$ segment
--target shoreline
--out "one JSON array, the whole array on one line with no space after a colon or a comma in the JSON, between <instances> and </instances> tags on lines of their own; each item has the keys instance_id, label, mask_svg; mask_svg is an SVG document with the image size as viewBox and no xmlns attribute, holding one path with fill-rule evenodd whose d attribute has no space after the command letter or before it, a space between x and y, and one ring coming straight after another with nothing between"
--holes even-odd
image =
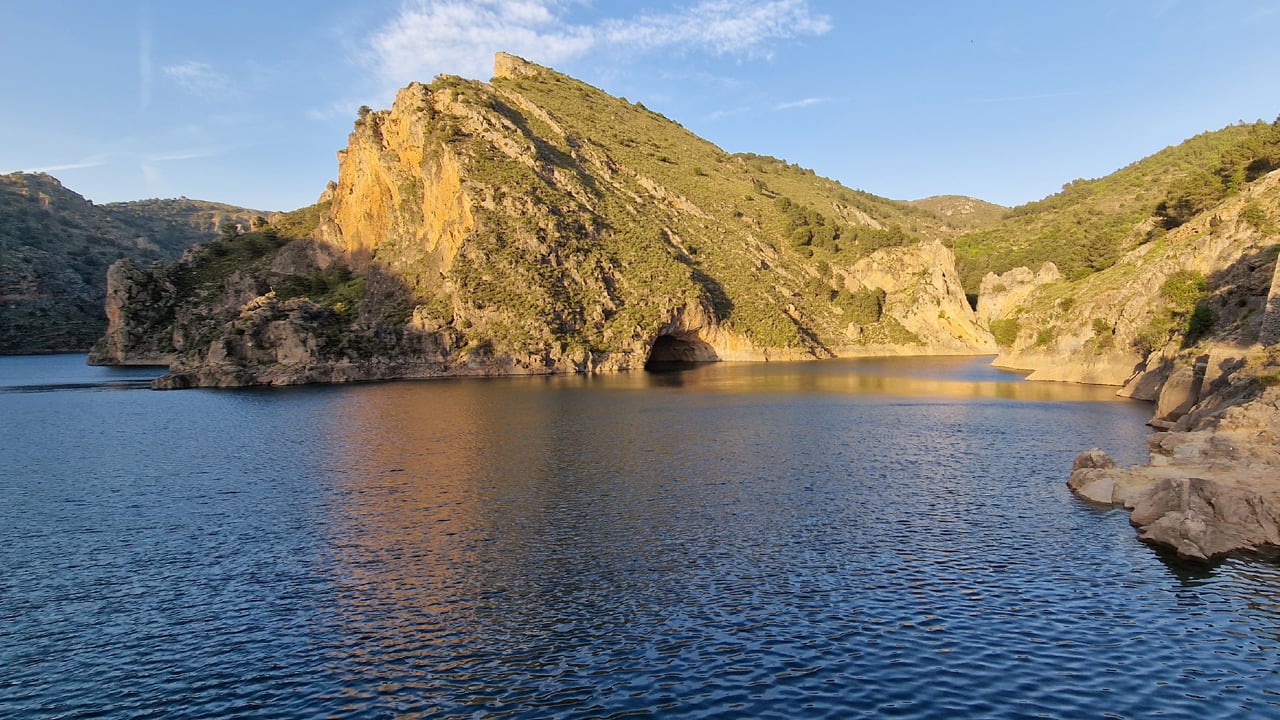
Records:
<instances>
[{"instance_id":1,"label":"shoreline","mask_svg":"<svg viewBox=\"0 0 1280 720\"><path fill-rule=\"evenodd\" d=\"M1150 425L1158 429L1147 438L1150 455L1146 465L1119 468L1105 451L1097 448L1083 451L1076 457L1067 483L1072 492L1088 502L1130 509L1130 521L1144 543L1173 550L1180 559L1206 563L1234 554L1260 554L1280 548L1280 381L1280 346L1256 347L1242 354L1240 369L1218 380L1184 402L1171 414L1162 414L1167 394L1186 392L1176 383L1167 383Z\"/></svg>"}]
</instances>

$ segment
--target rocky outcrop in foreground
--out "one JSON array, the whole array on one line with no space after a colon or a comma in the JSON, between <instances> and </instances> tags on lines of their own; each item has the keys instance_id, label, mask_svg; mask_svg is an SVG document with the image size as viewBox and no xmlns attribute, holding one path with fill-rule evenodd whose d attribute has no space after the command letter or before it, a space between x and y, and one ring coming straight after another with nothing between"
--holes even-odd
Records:
<instances>
[{"instance_id":1,"label":"rocky outcrop in foreground","mask_svg":"<svg viewBox=\"0 0 1280 720\"><path fill-rule=\"evenodd\" d=\"M1248 359L1240 370L1222 382L1167 430L1149 435L1150 461L1145 467L1118 468L1106 453L1095 448L1077 456L1068 484L1078 496L1097 503L1121 505L1132 511L1131 520L1143 541L1174 550L1183 559L1205 561L1235 552L1252 552L1280 546L1280 428L1280 348L1273 347L1267 352Z\"/></svg>"}]
</instances>

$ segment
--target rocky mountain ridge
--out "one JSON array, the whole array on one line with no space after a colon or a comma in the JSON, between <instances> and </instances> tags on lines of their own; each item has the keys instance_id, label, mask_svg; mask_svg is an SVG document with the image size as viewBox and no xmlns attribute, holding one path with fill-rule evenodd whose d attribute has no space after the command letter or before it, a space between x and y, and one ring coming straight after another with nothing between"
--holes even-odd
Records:
<instances>
[{"instance_id":1,"label":"rocky mountain ridge","mask_svg":"<svg viewBox=\"0 0 1280 720\"><path fill-rule=\"evenodd\" d=\"M853 354L982 353L995 348L964 297L950 250L929 237L946 236L946 223L927 211L854 191L772 158L730 155L645 108L518 58L499 54L491 84L442 76L430 85L410 84L389 109L362 114L339 158L339 176L318 204L316 229L304 238L248 236L200 248L170 268L113 270L114 323L92 359L107 364L169 359L172 373L160 386L271 384L443 375L579 372L635 369L659 361L801 359ZM227 256L242 253L238 241L263 246L250 263L223 274L209 271ZM150 297L145 314L131 309L131 297ZM335 284L321 280L326 273L346 273ZM154 322L157 308L173 325Z\"/></svg>"}]
</instances>

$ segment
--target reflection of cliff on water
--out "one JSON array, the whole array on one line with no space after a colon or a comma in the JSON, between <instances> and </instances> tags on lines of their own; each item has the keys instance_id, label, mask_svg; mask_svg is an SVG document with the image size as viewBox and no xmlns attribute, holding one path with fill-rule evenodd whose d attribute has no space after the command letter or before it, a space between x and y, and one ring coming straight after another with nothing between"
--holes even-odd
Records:
<instances>
[{"instance_id":1,"label":"reflection of cliff on water","mask_svg":"<svg viewBox=\"0 0 1280 720\"><path fill-rule=\"evenodd\" d=\"M589 614L601 599L621 593L639 594L649 577L634 566L632 538L652 537L670 514L670 465L642 457L649 444L628 442L628 429L635 420L618 414L617 395L589 391L563 393L540 377L406 382L343 388L332 415L334 495L328 521L337 596L332 608L345 632L335 657L353 673L386 666L386 657L449 654L452 648L477 648L494 639L553 635L556 616Z\"/></svg>"},{"instance_id":2,"label":"reflection of cliff on water","mask_svg":"<svg viewBox=\"0 0 1280 720\"><path fill-rule=\"evenodd\" d=\"M705 568L768 561L806 533L836 534L851 547L874 547L870 528L901 527L897 505L876 499L889 487L931 528L961 542L989 498L963 483L924 478L925 468L965 468L990 457L996 446L1034 447L1047 441L1022 429L1022 417L1041 413L1031 404L1001 410L982 400L1111 400L1114 389L1035 383L987 367L983 358L704 365L680 372L399 382L328 389L328 564L335 589L331 621L341 628L331 654L341 673L374 674L389 687L410 687L429 664L433 675L470 683L474 667L451 659L455 653L513 664L525 661L504 656L513 647L542 647L542 657L570 642L591 646L593 631L614 633L636 624L628 614L666 607L663 627L684 626L672 608L699 607L699 595L719 593L724 580ZM1104 413L1096 421L1134 422L1128 413ZM398 665L387 658L405 658L402 677L387 677ZM884 402L887 397L911 397L907 403Z\"/></svg>"},{"instance_id":3,"label":"reflection of cliff on water","mask_svg":"<svg viewBox=\"0 0 1280 720\"><path fill-rule=\"evenodd\" d=\"M632 384L662 387L679 387L718 392L769 393L804 392L883 395L919 398L956 399L997 399L1042 402L1092 402L1118 400L1115 387L1062 383L1025 381L1021 374L990 367L988 357L898 357L832 360L798 363L706 364L638 377L628 377Z\"/></svg>"}]
</instances>

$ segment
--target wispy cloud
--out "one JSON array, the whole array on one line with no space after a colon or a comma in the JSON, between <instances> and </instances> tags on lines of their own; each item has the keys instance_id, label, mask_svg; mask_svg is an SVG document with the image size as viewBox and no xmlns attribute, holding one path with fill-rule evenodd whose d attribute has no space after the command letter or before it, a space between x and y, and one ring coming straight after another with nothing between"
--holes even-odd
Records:
<instances>
[{"instance_id":1,"label":"wispy cloud","mask_svg":"<svg viewBox=\"0 0 1280 720\"><path fill-rule=\"evenodd\" d=\"M800 100L782 103L774 106L775 110L779 111L809 107L827 103L833 100L828 97L808 97Z\"/></svg>"},{"instance_id":2,"label":"wispy cloud","mask_svg":"<svg viewBox=\"0 0 1280 720\"><path fill-rule=\"evenodd\" d=\"M648 50L682 47L694 50L708 50L717 54L741 54L770 56L772 52L769 45L772 41L804 35L821 35L831 30L831 22L827 17L810 13L806 0L772 0L763 2L747 0L706 0L681 12L642 15L638 18L605 20L600 27L603 42Z\"/></svg>"},{"instance_id":3,"label":"wispy cloud","mask_svg":"<svg viewBox=\"0 0 1280 720\"><path fill-rule=\"evenodd\" d=\"M304 113L308 119L318 122L327 122L337 119L351 120L355 118L361 102L352 100L335 100L326 106L308 109Z\"/></svg>"},{"instance_id":4,"label":"wispy cloud","mask_svg":"<svg viewBox=\"0 0 1280 720\"><path fill-rule=\"evenodd\" d=\"M145 158L143 162L172 162L211 157L218 155L220 151L212 149L198 149L192 150L177 151L150 155Z\"/></svg>"},{"instance_id":5,"label":"wispy cloud","mask_svg":"<svg viewBox=\"0 0 1280 720\"><path fill-rule=\"evenodd\" d=\"M27 172L36 173L47 173L51 174L67 172L67 170L82 170L85 168L96 168L106 164L106 160L85 160L80 163L69 163L61 165L47 165L43 168L34 168L27 170Z\"/></svg>"},{"instance_id":6,"label":"wispy cloud","mask_svg":"<svg viewBox=\"0 0 1280 720\"><path fill-rule=\"evenodd\" d=\"M489 77L494 52L502 50L532 57L553 64L584 53L594 44L590 27L565 24L558 16L561 4L552 0L419 0L405 4L399 16L373 35L370 41L373 64L385 81L398 85L414 80L428 80L443 72L479 78Z\"/></svg>"},{"instance_id":7,"label":"wispy cloud","mask_svg":"<svg viewBox=\"0 0 1280 720\"><path fill-rule=\"evenodd\" d=\"M108 160L107 155L95 155L76 162L61 164L50 165L36 168L31 168L28 172L37 173L52 173L91 168L98 167L106 164Z\"/></svg>"},{"instance_id":8,"label":"wispy cloud","mask_svg":"<svg viewBox=\"0 0 1280 720\"><path fill-rule=\"evenodd\" d=\"M748 107L718 110L714 111L707 116L707 121L717 121L726 118L751 112L752 108Z\"/></svg>"},{"instance_id":9,"label":"wispy cloud","mask_svg":"<svg viewBox=\"0 0 1280 720\"><path fill-rule=\"evenodd\" d=\"M575 24L567 20L568 0L409 0L396 18L369 37L368 59L383 80L396 86L412 80L427 80L442 72L479 78L488 77L495 51L511 52L553 66L604 47L642 52L664 50L771 57L775 41L827 33L832 27L828 17L811 12L807 0L704 0L679 11L607 18L591 24Z\"/></svg>"},{"instance_id":10,"label":"wispy cloud","mask_svg":"<svg viewBox=\"0 0 1280 720\"><path fill-rule=\"evenodd\" d=\"M152 197L172 196L171 185L165 173L162 169L165 164L212 157L223 154L226 148L199 148L195 149L145 154L138 157L138 168L148 192Z\"/></svg>"},{"instance_id":11,"label":"wispy cloud","mask_svg":"<svg viewBox=\"0 0 1280 720\"><path fill-rule=\"evenodd\" d=\"M163 74L169 79L188 92L204 99L213 100L234 96L238 94L230 78L207 63L195 61L189 61L164 67Z\"/></svg>"}]
</instances>

